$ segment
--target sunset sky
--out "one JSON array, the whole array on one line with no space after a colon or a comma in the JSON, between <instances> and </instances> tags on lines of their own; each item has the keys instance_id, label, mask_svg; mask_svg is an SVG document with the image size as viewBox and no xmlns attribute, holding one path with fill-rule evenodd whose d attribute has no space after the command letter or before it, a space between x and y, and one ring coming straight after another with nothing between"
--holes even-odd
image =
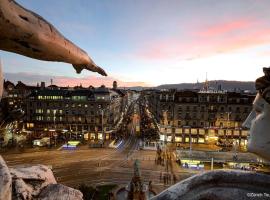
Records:
<instances>
[{"instance_id":1,"label":"sunset sky","mask_svg":"<svg viewBox=\"0 0 270 200\"><path fill-rule=\"evenodd\" d=\"M55 84L68 85L77 85L81 83L86 86L91 85L97 86L104 84L111 86L113 80L117 80L120 86L154 86L167 83L175 83L204 81L207 73L210 80L230 80L253 81L262 74L262 67L270 66L270 0L264 0L150 0L35 0L17 0L21 5L39 14L49 21L65 36L86 51L98 65L103 67L110 77L104 78L92 72L84 71L78 75L71 65L62 63L51 63L36 60L11 53L0 51L0 55L4 66L5 77L13 81L22 80L30 84L34 84L38 81L49 81L52 77Z\"/></svg>"}]
</instances>

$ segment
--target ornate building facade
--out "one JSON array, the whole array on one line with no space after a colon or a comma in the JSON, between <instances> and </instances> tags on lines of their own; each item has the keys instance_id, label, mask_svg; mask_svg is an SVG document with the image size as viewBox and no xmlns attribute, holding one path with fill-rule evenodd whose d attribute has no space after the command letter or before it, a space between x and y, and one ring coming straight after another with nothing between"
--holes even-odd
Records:
<instances>
[{"instance_id":1,"label":"ornate building facade","mask_svg":"<svg viewBox=\"0 0 270 200\"><path fill-rule=\"evenodd\" d=\"M149 106L149 110L153 115L159 125L161 136L162 139L178 143L209 143L213 138L217 142L224 143L224 140L228 140L227 142L231 143L235 141L242 145L246 145L248 132L242 128L242 124L252 109L252 103L255 97L255 94L240 93L234 92L207 90L184 90L180 91L174 90L165 90L163 91L155 90L144 92Z\"/></svg>"},{"instance_id":2,"label":"ornate building facade","mask_svg":"<svg viewBox=\"0 0 270 200\"><path fill-rule=\"evenodd\" d=\"M128 104L128 99L129 92L116 88L110 89L103 86L96 88L91 86L87 88L79 86L73 88L69 87L60 87L53 85L46 87L43 81L40 86L28 86L20 82L16 85L6 80L4 87L4 96L1 103L6 106L8 112L15 109L23 109L25 113L23 120L19 123L19 127L23 132L27 132L32 138L46 136L56 135L59 133L69 133L71 137L75 135L89 139L106 139L110 138L114 127L120 119Z\"/></svg>"}]
</instances>

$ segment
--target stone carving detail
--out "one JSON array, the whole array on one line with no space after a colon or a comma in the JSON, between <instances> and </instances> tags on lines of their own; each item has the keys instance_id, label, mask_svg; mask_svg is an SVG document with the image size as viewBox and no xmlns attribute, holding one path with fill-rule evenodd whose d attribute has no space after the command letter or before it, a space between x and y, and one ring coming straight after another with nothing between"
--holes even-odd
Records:
<instances>
[{"instance_id":1,"label":"stone carving detail","mask_svg":"<svg viewBox=\"0 0 270 200\"><path fill-rule=\"evenodd\" d=\"M100 67L96 65L86 52L81 49L63 36L53 25L37 14L24 8L13 0L0 0L0 50L9 51L40 60L64 62L72 64L78 74L84 69L99 73L104 76L108 74Z\"/></svg>"},{"instance_id":2,"label":"stone carving detail","mask_svg":"<svg viewBox=\"0 0 270 200\"><path fill-rule=\"evenodd\" d=\"M263 68L264 73L265 75L257 79L255 85L258 92L256 97L253 103L253 110L246 120L242 125L250 129L250 137L248 143L248 151L252 152L267 160L270 160L270 122L269 124L270 118L270 68Z\"/></svg>"},{"instance_id":3,"label":"stone carving detail","mask_svg":"<svg viewBox=\"0 0 270 200\"><path fill-rule=\"evenodd\" d=\"M8 169L4 161L0 155L0 200L11 200L11 196L13 200L60 200L72 199L73 200L82 200L83 196L81 192L75 189L65 186L61 184L57 184L52 171L47 166L41 165L25 166L13 168Z\"/></svg>"},{"instance_id":4,"label":"stone carving detail","mask_svg":"<svg viewBox=\"0 0 270 200\"><path fill-rule=\"evenodd\" d=\"M49 184L48 186L43 189L39 195L38 199L41 200L60 200L60 199L64 200L68 199L72 200L74 199L78 200L79 199L83 199L82 197L82 193L79 191L69 187L59 184ZM60 197L62 198L59 198Z\"/></svg>"},{"instance_id":5,"label":"stone carving detail","mask_svg":"<svg viewBox=\"0 0 270 200\"><path fill-rule=\"evenodd\" d=\"M11 200L12 185L12 181L11 176L9 172L9 170L5 162L1 156L0 157L0 200Z\"/></svg>"}]
</instances>

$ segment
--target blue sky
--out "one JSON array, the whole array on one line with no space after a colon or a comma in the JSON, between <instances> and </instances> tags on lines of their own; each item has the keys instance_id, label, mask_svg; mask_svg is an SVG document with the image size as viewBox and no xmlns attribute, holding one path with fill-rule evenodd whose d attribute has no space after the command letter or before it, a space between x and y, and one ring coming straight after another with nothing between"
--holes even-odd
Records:
<instances>
[{"instance_id":1,"label":"blue sky","mask_svg":"<svg viewBox=\"0 0 270 200\"><path fill-rule=\"evenodd\" d=\"M63 35L88 52L95 62L108 72L109 77L105 79L96 74L84 70L80 75L76 74L71 65L62 63L52 63L40 61L10 53L1 51L0 55L3 61L6 78L10 77L14 80L27 76L30 84L41 80L43 75L47 82L49 76L53 77L57 83L64 84L72 79L73 84L79 84L81 79L86 80L82 83L95 85L108 84L114 80L118 80L121 86L140 85L148 85L153 86L166 83L177 83L203 81L207 71L209 79L214 80L218 79L252 81L262 74L262 67L269 66L270 44L270 1L264 0L228 0L224 1L212 0L171 0L167 1L159 0L67 0L19 0L18 3L42 16L53 24Z\"/></svg>"}]
</instances>

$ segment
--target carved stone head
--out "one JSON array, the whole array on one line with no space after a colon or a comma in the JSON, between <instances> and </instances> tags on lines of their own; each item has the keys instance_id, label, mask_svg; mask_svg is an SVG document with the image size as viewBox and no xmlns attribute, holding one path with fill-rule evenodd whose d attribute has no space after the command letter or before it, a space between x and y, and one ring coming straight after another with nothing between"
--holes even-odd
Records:
<instances>
[{"instance_id":1,"label":"carved stone head","mask_svg":"<svg viewBox=\"0 0 270 200\"><path fill-rule=\"evenodd\" d=\"M3 77L2 70L1 59L0 61L0 100L1 102L1 98L3 93Z\"/></svg>"},{"instance_id":2,"label":"carved stone head","mask_svg":"<svg viewBox=\"0 0 270 200\"><path fill-rule=\"evenodd\" d=\"M248 151L249 151L258 155L265 159L270 160L270 68L264 68L265 76L261 77L256 80L256 89L258 92L255 99L253 103L253 110L243 124L244 127L250 128L250 136L248 142Z\"/></svg>"}]
</instances>

